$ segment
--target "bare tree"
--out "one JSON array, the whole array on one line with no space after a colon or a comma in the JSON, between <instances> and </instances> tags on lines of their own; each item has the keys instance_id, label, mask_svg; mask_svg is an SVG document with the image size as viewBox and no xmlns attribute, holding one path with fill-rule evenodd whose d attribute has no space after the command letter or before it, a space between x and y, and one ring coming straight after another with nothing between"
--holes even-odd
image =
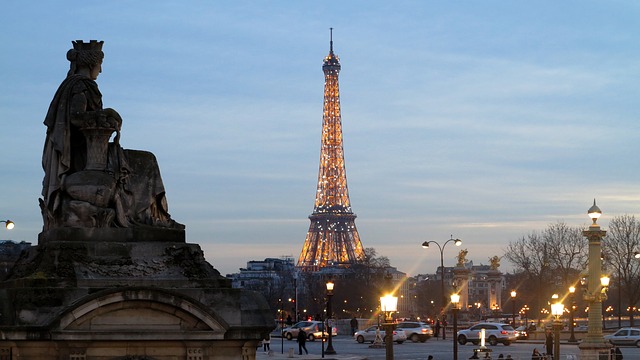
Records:
<instances>
[{"instance_id":1,"label":"bare tree","mask_svg":"<svg viewBox=\"0 0 640 360\"><path fill-rule=\"evenodd\" d=\"M535 294L534 311L545 306L552 293L557 292L566 292L569 286L577 280L580 270L586 266L588 244L582 237L580 228L569 226L563 222L558 222L549 225L544 231L540 232L535 231L509 244L503 256L513 264L516 273L521 272L526 276L520 278L521 283L514 286L523 289L537 289Z\"/></svg>"},{"instance_id":2,"label":"bare tree","mask_svg":"<svg viewBox=\"0 0 640 360\"><path fill-rule=\"evenodd\" d=\"M609 267L616 279L618 291L618 306L620 313L622 310L622 296L627 300L627 306L632 309L629 311L631 326L633 326L633 309L640 300L640 265L634 255L640 248L640 222L632 215L622 215L612 219L609 225L608 233L603 242L603 248L605 252L605 266Z\"/></svg>"},{"instance_id":3,"label":"bare tree","mask_svg":"<svg viewBox=\"0 0 640 360\"><path fill-rule=\"evenodd\" d=\"M562 288L565 292L570 286L575 285L580 271L586 267L588 256L588 243L582 235L582 229L578 227L571 227L562 221L548 226L543 233L543 240L548 251L549 261L557 277Z\"/></svg>"}]
</instances>

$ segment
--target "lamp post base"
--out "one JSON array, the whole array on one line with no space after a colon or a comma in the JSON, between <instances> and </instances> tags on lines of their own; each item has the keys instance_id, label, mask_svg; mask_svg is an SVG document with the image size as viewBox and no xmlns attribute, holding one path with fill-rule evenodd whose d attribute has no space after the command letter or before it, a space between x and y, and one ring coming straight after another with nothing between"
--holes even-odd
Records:
<instances>
[{"instance_id":1,"label":"lamp post base","mask_svg":"<svg viewBox=\"0 0 640 360\"><path fill-rule=\"evenodd\" d=\"M611 345L608 343L586 343L582 342L577 346L580 350L580 360L592 360L609 359L610 357Z\"/></svg>"},{"instance_id":2,"label":"lamp post base","mask_svg":"<svg viewBox=\"0 0 640 360\"><path fill-rule=\"evenodd\" d=\"M385 359L388 360L394 360L393 343L393 331L395 327L395 323L386 323L384 324L385 334L385 342L386 354Z\"/></svg>"}]
</instances>

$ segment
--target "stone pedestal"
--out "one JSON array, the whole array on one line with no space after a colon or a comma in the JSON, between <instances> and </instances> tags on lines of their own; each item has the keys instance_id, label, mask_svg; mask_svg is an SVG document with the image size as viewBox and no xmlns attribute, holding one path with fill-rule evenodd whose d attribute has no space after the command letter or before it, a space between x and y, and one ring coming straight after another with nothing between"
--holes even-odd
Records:
<instances>
[{"instance_id":1,"label":"stone pedestal","mask_svg":"<svg viewBox=\"0 0 640 360\"><path fill-rule=\"evenodd\" d=\"M457 266L453 268L454 276L454 282L457 286L458 294L460 295L460 299L459 308L465 310L468 308L469 302L469 289L468 287L470 270L464 267Z\"/></svg>"},{"instance_id":2,"label":"stone pedestal","mask_svg":"<svg viewBox=\"0 0 640 360\"><path fill-rule=\"evenodd\" d=\"M611 345L607 343L594 344L592 343L582 343L578 345L580 352L580 360L612 360L611 353Z\"/></svg>"},{"instance_id":3,"label":"stone pedestal","mask_svg":"<svg viewBox=\"0 0 640 360\"><path fill-rule=\"evenodd\" d=\"M487 303L492 310L499 310L502 302L501 297L502 286L502 281L501 272L497 270L491 270L487 271L487 282L489 285L489 289L488 294Z\"/></svg>"},{"instance_id":4,"label":"stone pedestal","mask_svg":"<svg viewBox=\"0 0 640 360\"><path fill-rule=\"evenodd\" d=\"M178 359L254 359L258 342L275 327L273 316L264 298L255 292L231 288L229 280L223 277L206 261L199 245L184 243L184 230L162 229L83 229L61 228L41 234L39 245L24 253L4 282L0 294L0 333L0 354L11 354L8 359L36 359L40 360L81 359L108 360L123 359L171 360Z\"/></svg>"}]
</instances>

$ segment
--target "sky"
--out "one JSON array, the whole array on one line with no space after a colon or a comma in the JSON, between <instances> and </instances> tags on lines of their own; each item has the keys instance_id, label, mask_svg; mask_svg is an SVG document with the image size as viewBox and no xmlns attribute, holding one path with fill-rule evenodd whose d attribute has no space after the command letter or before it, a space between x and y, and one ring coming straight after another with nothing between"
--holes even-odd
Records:
<instances>
[{"instance_id":1,"label":"sky","mask_svg":"<svg viewBox=\"0 0 640 360\"><path fill-rule=\"evenodd\" d=\"M408 275L435 272L441 258L437 248L422 249L422 241L446 242L450 237L460 238L473 264L488 264L490 256L503 256L509 243L558 221L579 227L588 226L587 210L597 198L604 229L613 216L640 214L639 120L640 108L640 3L633 1L277 1L102 1L4 0L0 12L0 180L0 218L16 222L14 230L0 229L0 238L35 243L43 225L38 205L43 175L41 160L46 127L42 124L51 99L70 66L65 56L73 40L104 40L105 60L98 82L105 107L115 108L123 118L122 147L154 152L158 160L172 217L185 225L187 242L200 244L208 261L224 275L236 272L252 260L287 256L298 259L313 211L319 162L324 79L321 66L329 50L329 28L333 28L334 51L341 61L340 86L345 159L351 203L363 247L371 247ZM459 249L448 245L443 250L445 266L452 266ZM511 265L504 258L500 270L509 271Z\"/></svg>"}]
</instances>

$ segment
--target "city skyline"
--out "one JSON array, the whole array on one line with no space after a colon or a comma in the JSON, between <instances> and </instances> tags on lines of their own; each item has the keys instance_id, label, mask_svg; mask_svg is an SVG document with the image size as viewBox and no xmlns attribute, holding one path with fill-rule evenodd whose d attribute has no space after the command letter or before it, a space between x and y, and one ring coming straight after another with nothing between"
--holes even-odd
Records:
<instances>
[{"instance_id":1,"label":"city skyline","mask_svg":"<svg viewBox=\"0 0 640 360\"><path fill-rule=\"evenodd\" d=\"M2 192L0 199L0 219L17 223L12 231L0 230L0 239L35 242L43 224L38 206L43 175L41 159L46 127L42 123L51 99L70 66L65 56L73 40L104 40L105 61L98 81L105 107L113 107L123 116L122 147L152 151L158 159L172 218L186 225L187 242L200 244L208 261L224 275L246 266L246 261L285 256L297 258L303 246L316 191L322 122L323 79L322 62L329 49L329 27L333 27L334 50L341 60L340 87L345 158L351 202L363 246L390 258L392 266L411 275L434 272L440 261L438 250L420 248L423 241L445 242L451 236L464 240L461 248L446 247L444 266L453 266L458 250L467 248L474 264L488 264L490 256L501 256L508 243L557 221L585 228L589 222L586 212L595 197L603 213L601 224L606 229L612 216L640 213L638 150L638 45L640 4L588 1L517 3L494 1L457 3L357 1L337 5L329 3L249 2L238 3L195 1L184 4L170 1L105 3L43 2L22 1L6 3L0 21L2 44L0 93Z\"/></svg>"}]
</instances>

